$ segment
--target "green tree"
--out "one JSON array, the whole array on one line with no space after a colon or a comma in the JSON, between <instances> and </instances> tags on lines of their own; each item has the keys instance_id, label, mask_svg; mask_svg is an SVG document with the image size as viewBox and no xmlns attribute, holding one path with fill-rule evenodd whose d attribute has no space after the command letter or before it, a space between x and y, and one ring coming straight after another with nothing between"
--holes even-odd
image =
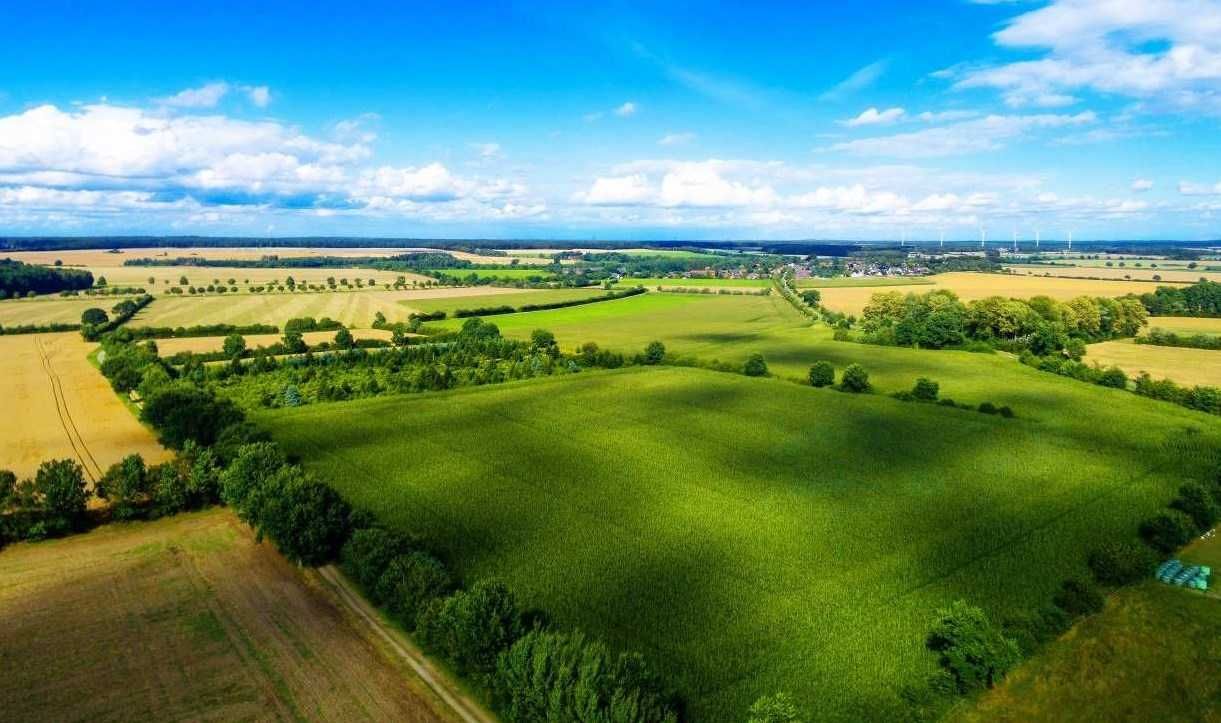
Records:
<instances>
[{"instance_id":1,"label":"green tree","mask_svg":"<svg viewBox=\"0 0 1221 723\"><path fill-rule=\"evenodd\" d=\"M418 621L419 634L425 645L449 661L461 674L470 673L486 676L495 669L497 658L501 652L508 649L524 632L521 617L514 597L503 583L485 580L475 583L468 591L459 590L448 597L435 600L424 609Z\"/></svg>"},{"instance_id":2,"label":"green tree","mask_svg":"<svg viewBox=\"0 0 1221 723\"><path fill-rule=\"evenodd\" d=\"M560 352L558 344L553 333L544 329L534 329L531 334L531 350L536 353L541 353L554 358L559 356Z\"/></svg>"},{"instance_id":3,"label":"green tree","mask_svg":"<svg viewBox=\"0 0 1221 723\"><path fill-rule=\"evenodd\" d=\"M1020 661L1020 651L1016 643L1003 635L1001 630L990 621L984 611L961 600L957 600L949 607L938 611L938 617L926 642L928 648L939 654L939 663L953 678L958 691L963 694L992 687L1004 677L1005 673Z\"/></svg>"},{"instance_id":4,"label":"green tree","mask_svg":"<svg viewBox=\"0 0 1221 723\"><path fill-rule=\"evenodd\" d=\"M845 368L841 376L841 388L847 391L857 393L867 392L870 388L869 376L866 370L860 364L853 363Z\"/></svg>"},{"instance_id":5,"label":"green tree","mask_svg":"<svg viewBox=\"0 0 1221 723\"><path fill-rule=\"evenodd\" d=\"M912 395L916 400L929 402L936 401L939 395L939 384L936 382L927 378L921 377L916 380L912 391Z\"/></svg>"},{"instance_id":6,"label":"green tree","mask_svg":"<svg viewBox=\"0 0 1221 723\"><path fill-rule=\"evenodd\" d=\"M302 332L295 330L286 330L281 341L288 353L304 353L308 348L303 338Z\"/></svg>"},{"instance_id":7,"label":"green tree","mask_svg":"<svg viewBox=\"0 0 1221 723\"><path fill-rule=\"evenodd\" d=\"M86 309L82 314L80 323L84 326L96 326L108 323L109 317L103 309L93 307Z\"/></svg>"},{"instance_id":8,"label":"green tree","mask_svg":"<svg viewBox=\"0 0 1221 723\"><path fill-rule=\"evenodd\" d=\"M1060 590L1053 599L1053 603L1074 617L1093 614L1102 610L1104 605L1104 600L1103 596L1094 585L1086 581L1069 579L1063 582Z\"/></svg>"},{"instance_id":9,"label":"green tree","mask_svg":"<svg viewBox=\"0 0 1221 723\"><path fill-rule=\"evenodd\" d=\"M335 345L341 349L352 349L355 345L355 340L351 332L346 328L340 328L336 333L334 340Z\"/></svg>"},{"instance_id":10,"label":"green tree","mask_svg":"<svg viewBox=\"0 0 1221 723\"><path fill-rule=\"evenodd\" d=\"M214 444L224 429L242 420L242 413L230 401L217 398L212 392L195 386L188 382L179 382L160 388L144 401L140 416L142 420L155 428L162 443L173 449L182 449L187 440L206 446Z\"/></svg>"},{"instance_id":11,"label":"green tree","mask_svg":"<svg viewBox=\"0 0 1221 723\"><path fill-rule=\"evenodd\" d=\"M1150 576L1154 570L1157 563L1157 556L1146 546L1136 541L1112 542L1091 553L1088 558L1088 564L1096 579L1103 584L1118 586L1132 584Z\"/></svg>"},{"instance_id":12,"label":"green tree","mask_svg":"<svg viewBox=\"0 0 1221 723\"><path fill-rule=\"evenodd\" d=\"M1179 496L1170 504L1171 508L1181 511L1191 518L1197 530L1202 531L1210 530L1216 523L1221 512L1212 491L1197 483L1192 483L1180 487Z\"/></svg>"},{"instance_id":13,"label":"green tree","mask_svg":"<svg viewBox=\"0 0 1221 723\"><path fill-rule=\"evenodd\" d=\"M47 530L53 534L62 534L79 528L84 520L88 496L82 467L70 458L43 462L36 472L33 490L35 503L44 514Z\"/></svg>"},{"instance_id":14,"label":"green tree","mask_svg":"<svg viewBox=\"0 0 1221 723\"><path fill-rule=\"evenodd\" d=\"M420 612L431 602L448 594L453 586L453 581L442 563L433 556L423 551L413 551L398 556L390 561L375 586L377 596L392 614L398 617L408 630L414 630Z\"/></svg>"},{"instance_id":15,"label":"green tree","mask_svg":"<svg viewBox=\"0 0 1221 723\"><path fill-rule=\"evenodd\" d=\"M643 359L644 363L650 365L660 364L665 359L666 349L663 343L659 341L651 341L645 348Z\"/></svg>"},{"instance_id":16,"label":"green tree","mask_svg":"<svg viewBox=\"0 0 1221 723\"><path fill-rule=\"evenodd\" d=\"M1160 552L1169 554L1188 543L1197 533L1197 529L1193 520L1181 511L1175 510L1170 510L1146 521L1140 525L1140 534L1147 544Z\"/></svg>"},{"instance_id":17,"label":"green tree","mask_svg":"<svg viewBox=\"0 0 1221 723\"><path fill-rule=\"evenodd\" d=\"M110 467L96 485L96 493L99 498L110 501L112 514L116 519L123 520L135 517L139 512L139 506L148 500L150 491L150 482L143 458L138 454L131 454Z\"/></svg>"},{"instance_id":18,"label":"green tree","mask_svg":"<svg viewBox=\"0 0 1221 723\"><path fill-rule=\"evenodd\" d=\"M799 714L796 706L788 694L781 692L770 696L766 695L757 699L750 707L747 723L801 723L802 719Z\"/></svg>"},{"instance_id":19,"label":"green tree","mask_svg":"<svg viewBox=\"0 0 1221 723\"><path fill-rule=\"evenodd\" d=\"M247 342L241 334L234 333L225 337L223 344L223 352L226 358L231 359L241 358L245 353L247 349Z\"/></svg>"},{"instance_id":20,"label":"green tree","mask_svg":"<svg viewBox=\"0 0 1221 723\"><path fill-rule=\"evenodd\" d=\"M760 353L752 353L747 359L743 367L743 374L747 376L756 377L768 375L768 367L764 358Z\"/></svg>"},{"instance_id":21,"label":"green tree","mask_svg":"<svg viewBox=\"0 0 1221 723\"><path fill-rule=\"evenodd\" d=\"M811 385L815 387L823 387L833 385L835 374L834 366L829 361L819 361L810 367L808 376Z\"/></svg>"}]
</instances>

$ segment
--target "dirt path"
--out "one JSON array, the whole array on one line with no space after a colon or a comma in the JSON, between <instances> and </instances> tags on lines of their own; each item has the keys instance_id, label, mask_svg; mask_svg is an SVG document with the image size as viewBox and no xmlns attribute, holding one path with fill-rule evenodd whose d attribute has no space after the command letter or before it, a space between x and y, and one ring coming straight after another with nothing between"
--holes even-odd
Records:
<instances>
[{"instance_id":1,"label":"dirt path","mask_svg":"<svg viewBox=\"0 0 1221 723\"><path fill-rule=\"evenodd\" d=\"M446 703L459 718L467 723L493 723L497 720L479 704L456 687L445 674L439 671L427 660L416 646L399 631L384 623L376 610L354 588L350 581L333 564L318 569L319 573L343 603L377 634L429 687L437 696Z\"/></svg>"}]
</instances>

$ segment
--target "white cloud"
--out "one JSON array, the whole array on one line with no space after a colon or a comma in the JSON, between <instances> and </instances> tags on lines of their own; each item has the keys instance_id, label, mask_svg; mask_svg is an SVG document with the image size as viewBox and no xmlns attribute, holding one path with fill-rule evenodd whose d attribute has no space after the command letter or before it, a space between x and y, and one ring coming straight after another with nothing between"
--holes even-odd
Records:
<instances>
[{"instance_id":1,"label":"white cloud","mask_svg":"<svg viewBox=\"0 0 1221 723\"><path fill-rule=\"evenodd\" d=\"M1221 181L1211 185L1184 181L1178 184L1179 194L1191 196L1212 195L1221 195Z\"/></svg>"},{"instance_id":2,"label":"white cloud","mask_svg":"<svg viewBox=\"0 0 1221 723\"><path fill-rule=\"evenodd\" d=\"M1136 3L1119 0L1059 0L1017 16L993 36L997 44L1008 49L1044 51L1043 57L1000 65L951 70L958 88L996 88L1011 106L1063 107L1078 102L1078 93L1087 90L1142 99L1148 109L1192 109L1221 114L1221 4L1211 0L1142 0Z\"/></svg>"},{"instance_id":3,"label":"white cloud","mask_svg":"<svg viewBox=\"0 0 1221 723\"><path fill-rule=\"evenodd\" d=\"M629 117L633 115L637 112L637 105L631 101L626 101L614 110L614 114L620 117Z\"/></svg>"},{"instance_id":4,"label":"white cloud","mask_svg":"<svg viewBox=\"0 0 1221 723\"><path fill-rule=\"evenodd\" d=\"M646 176L641 173L627 176L597 178L587 192L577 195L576 201L598 206L624 206L648 204L656 195L656 189L651 186Z\"/></svg>"},{"instance_id":5,"label":"white cloud","mask_svg":"<svg viewBox=\"0 0 1221 723\"><path fill-rule=\"evenodd\" d=\"M879 60L858 69L819 97L822 101L835 101L871 86L883 75L889 65L887 60Z\"/></svg>"},{"instance_id":6,"label":"white cloud","mask_svg":"<svg viewBox=\"0 0 1221 723\"><path fill-rule=\"evenodd\" d=\"M1151 190L1154 186L1154 182L1150 180L1142 178L1137 178L1132 181L1131 186L1131 190L1135 192L1143 192Z\"/></svg>"},{"instance_id":7,"label":"white cloud","mask_svg":"<svg viewBox=\"0 0 1221 723\"><path fill-rule=\"evenodd\" d=\"M938 123L958 121L976 117L980 115L979 112L970 110L947 110L937 112L925 111L916 116L921 121L927 123Z\"/></svg>"},{"instance_id":8,"label":"white cloud","mask_svg":"<svg viewBox=\"0 0 1221 723\"><path fill-rule=\"evenodd\" d=\"M696 135L690 132L682 132L678 133L668 133L658 140L658 144L664 146L675 146L688 144L694 140Z\"/></svg>"},{"instance_id":9,"label":"white cloud","mask_svg":"<svg viewBox=\"0 0 1221 723\"><path fill-rule=\"evenodd\" d=\"M842 151L863 155L909 158L926 158L974 153L999 149L1007 142L1020 139L1038 130L1081 126L1094 123L1097 117L1091 111L1072 115L1043 114L1027 115L993 115L943 126L904 133L853 140L832 145L831 150Z\"/></svg>"},{"instance_id":10,"label":"white cloud","mask_svg":"<svg viewBox=\"0 0 1221 723\"><path fill-rule=\"evenodd\" d=\"M889 125L902 119L906 113L905 108L895 107L880 111L875 107L871 107L852 118L840 122L847 127L856 127L874 125Z\"/></svg>"},{"instance_id":11,"label":"white cloud","mask_svg":"<svg viewBox=\"0 0 1221 723\"><path fill-rule=\"evenodd\" d=\"M224 82L213 82L197 88L185 89L172 96L162 99L161 104L172 107L181 108L211 108L216 106L219 102L230 90L229 84Z\"/></svg>"},{"instance_id":12,"label":"white cloud","mask_svg":"<svg viewBox=\"0 0 1221 723\"><path fill-rule=\"evenodd\" d=\"M486 142L482 143L471 143L472 149L476 151L480 158L486 160L495 160L503 157L502 149L499 143L491 142Z\"/></svg>"},{"instance_id":13,"label":"white cloud","mask_svg":"<svg viewBox=\"0 0 1221 723\"><path fill-rule=\"evenodd\" d=\"M270 104L271 98L271 93L268 86L246 86L243 89L251 103L260 108L265 108Z\"/></svg>"}]
</instances>

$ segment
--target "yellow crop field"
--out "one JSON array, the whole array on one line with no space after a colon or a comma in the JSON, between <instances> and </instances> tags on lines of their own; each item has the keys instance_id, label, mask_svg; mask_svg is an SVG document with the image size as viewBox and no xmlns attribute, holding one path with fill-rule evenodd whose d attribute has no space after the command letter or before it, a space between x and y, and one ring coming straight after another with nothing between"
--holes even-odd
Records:
<instances>
[{"instance_id":1,"label":"yellow crop field","mask_svg":"<svg viewBox=\"0 0 1221 723\"><path fill-rule=\"evenodd\" d=\"M5 663L0 682L0 717L11 721L170 720L251 720L403 721L421 723L445 720L432 694L349 618L316 572L302 570L284 560L270 544L258 544L249 530L227 509L216 508L155 521L107 525L85 534L34 544L16 544L0 552L0 619L4 620L0 657Z\"/></svg>"},{"instance_id":2,"label":"yellow crop field","mask_svg":"<svg viewBox=\"0 0 1221 723\"><path fill-rule=\"evenodd\" d=\"M220 336L161 339L155 340L161 357L169 357L182 352L205 353L222 351L225 337ZM276 334L253 334L244 336L248 349L254 349L261 346L269 346L282 340L283 336ZM393 336L390 331L379 329L358 329L352 332L356 339L389 339ZM318 331L316 332L307 332L302 335L307 344L311 345L334 340L336 331Z\"/></svg>"},{"instance_id":3,"label":"yellow crop field","mask_svg":"<svg viewBox=\"0 0 1221 723\"><path fill-rule=\"evenodd\" d=\"M1061 301L1080 296L1121 296L1131 293L1138 294L1153 291L1159 284L1152 282L1111 281L965 272L954 272L928 277L934 284L917 286L881 286L850 288L821 288L822 304L828 308L845 313L860 314L874 294L891 291L903 293L924 293L937 289L950 289L965 301L995 296L1028 298L1042 294Z\"/></svg>"},{"instance_id":4,"label":"yellow crop field","mask_svg":"<svg viewBox=\"0 0 1221 723\"><path fill-rule=\"evenodd\" d=\"M0 469L10 469L20 477L32 475L42 461L55 458L74 458L85 468L89 479L96 480L105 469L128 454L139 453L150 463L162 461L170 456L157 442L151 432L141 425L115 394L102 374L89 363L87 356L95 346L84 341L74 332L0 337L0 398L6 402L7 411L0 419Z\"/></svg>"},{"instance_id":5,"label":"yellow crop field","mask_svg":"<svg viewBox=\"0 0 1221 723\"><path fill-rule=\"evenodd\" d=\"M1167 284L1186 284L1196 282L1203 278L1215 281L1221 280L1221 272L1214 272L1198 270L1174 269L1149 268L1147 261L1143 268L1135 268L1130 265L1123 267L1089 266L1076 266L1070 267L1037 265L1031 266L1017 265L1006 267L1019 274L1033 276L1047 276L1069 278L1098 278L1120 280L1155 281L1154 276L1160 277L1160 282Z\"/></svg>"},{"instance_id":6,"label":"yellow crop field","mask_svg":"<svg viewBox=\"0 0 1221 723\"><path fill-rule=\"evenodd\" d=\"M1221 318L1181 317L1151 317L1148 321L1148 328L1157 328L1181 334L1198 334L1221 335Z\"/></svg>"},{"instance_id":7,"label":"yellow crop field","mask_svg":"<svg viewBox=\"0 0 1221 723\"><path fill-rule=\"evenodd\" d=\"M125 297L76 297L70 298L48 297L0 301L0 326L18 326L30 324L40 325L58 323L80 323L82 313L88 308L95 307L109 312L112 307Z\"/></svg>"},{"instance_id":8,"label":"yellow crop field","mask_svg":"<svg viewBox=\"0 0 1221 723\"><path fill-rule=\"evenodd\" d=\"M1118 366L1131 376L1146 372L1155 378L1172 380L1180 384L1221 386L1221 351L1212 350L1137 344L1128 339L1088 345L1085 361L1106 366Z\"/></svg>"}]
</instances>

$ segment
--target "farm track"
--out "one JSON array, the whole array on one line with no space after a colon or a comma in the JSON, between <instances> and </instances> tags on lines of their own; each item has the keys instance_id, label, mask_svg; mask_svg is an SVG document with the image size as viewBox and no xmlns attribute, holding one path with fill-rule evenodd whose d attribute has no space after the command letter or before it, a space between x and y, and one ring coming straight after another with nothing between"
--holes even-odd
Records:
<instances>
[{"instance_id":1,"label":"farm track","mask_svg":"<svg viewBox=\"0 0 1221 723\"><path fill-rule=\"evenodd\" d=\"M92 483L96 484L103 471L86 444L71 415L63 389L62 383L41 340L35 334L33 341L52 390L52 394L60 424L77 458Z\"/></svg>"},{"instance_id":2,"label":"farm track","mask_svg":"<svg viewBox=\"0 0 1221 723\"><path fill-rule=\"evenodd\" d=\"M406 662L415 674L465 723L495 723L496 719L485 711L481 706L459 690L451 683L445 673L438 671L403 634L383 622L375 609L361 595L334 565L328 565L318 569L319 574L331 587L336 597L354 614L384 641L396 655Z\"/></svg>"}]
</instances>

